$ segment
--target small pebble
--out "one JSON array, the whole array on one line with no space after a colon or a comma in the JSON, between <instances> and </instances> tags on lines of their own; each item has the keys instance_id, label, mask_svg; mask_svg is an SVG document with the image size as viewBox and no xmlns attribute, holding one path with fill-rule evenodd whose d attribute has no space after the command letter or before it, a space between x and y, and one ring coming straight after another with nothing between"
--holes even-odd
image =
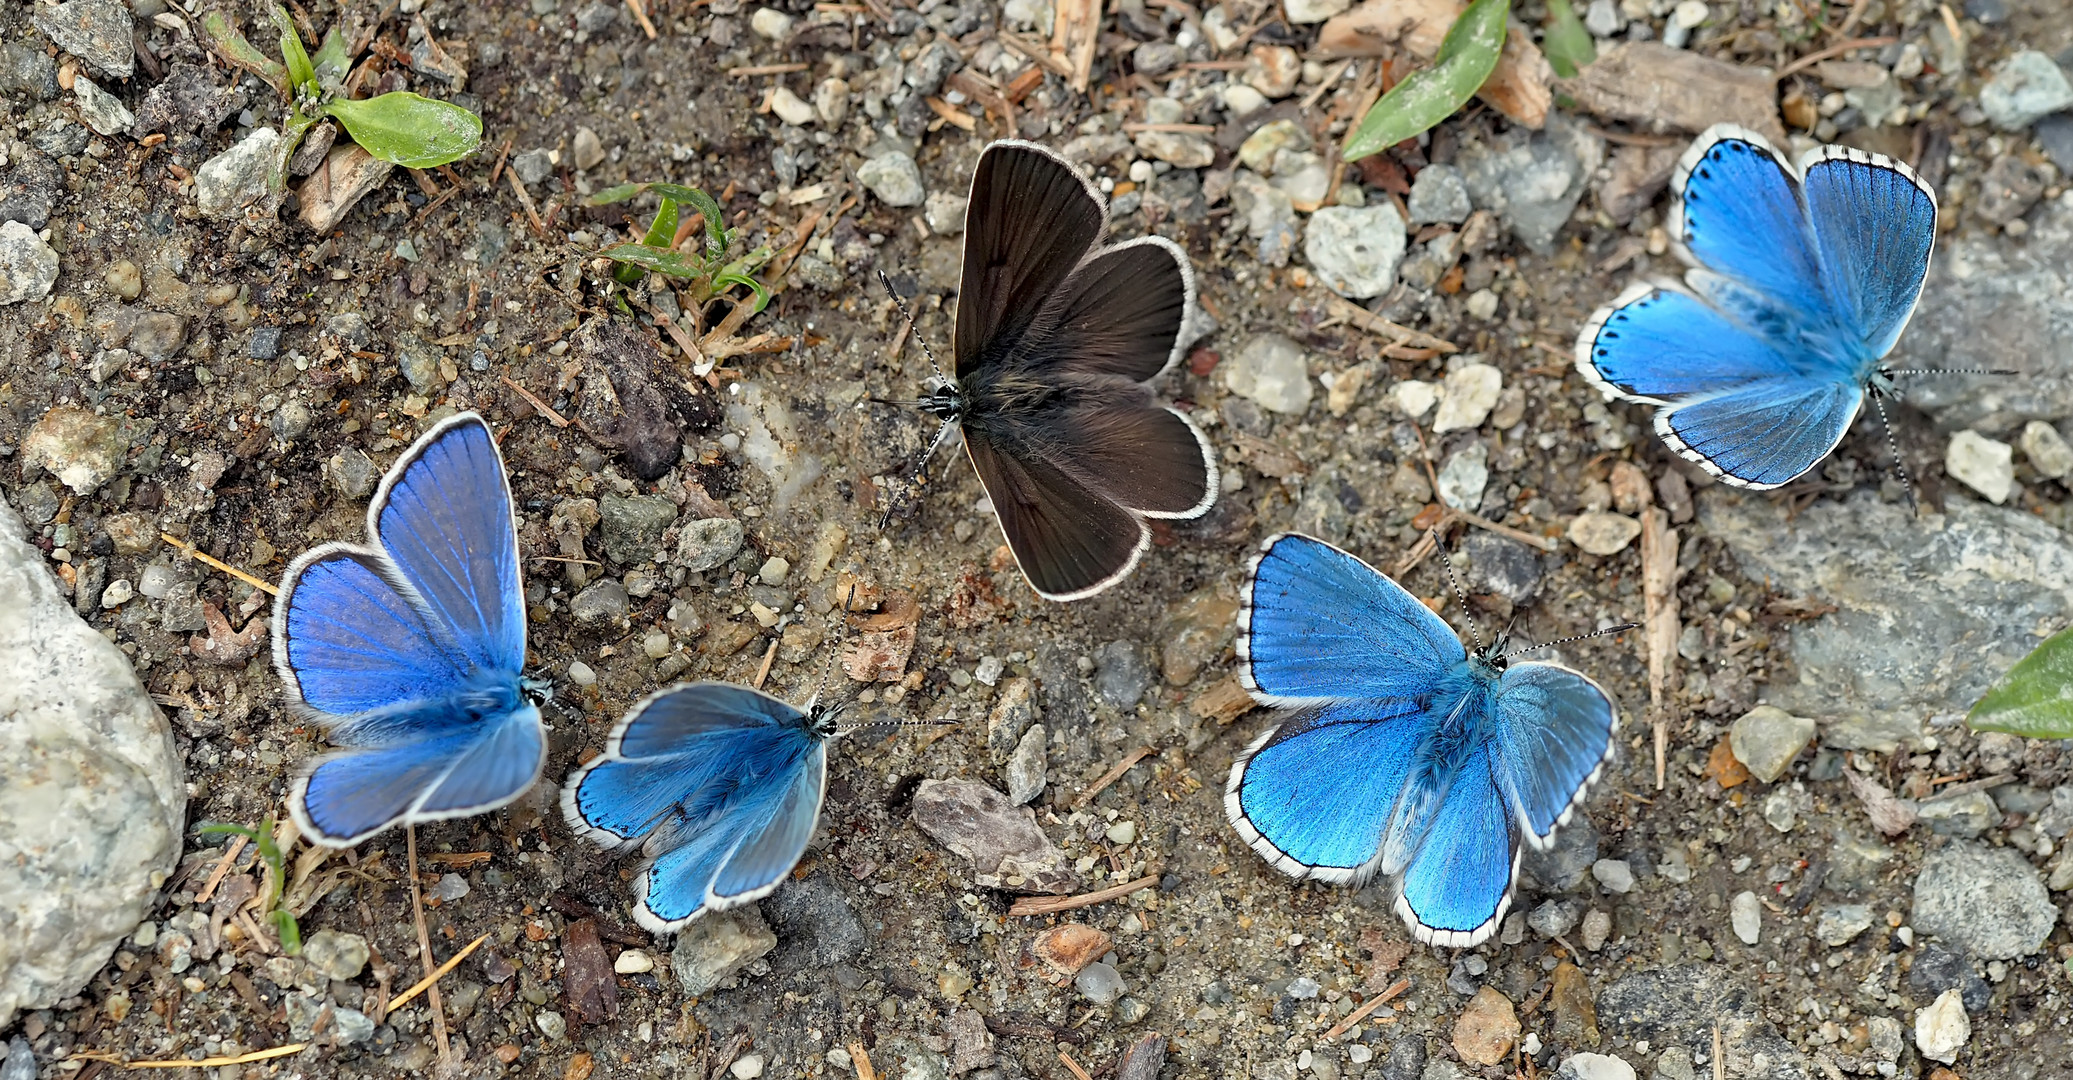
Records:
<instances>
[{"instance_id":1,"label":"small pebble","mask_svg":"<svg viewBox=\"0 0 2073 1080\"><path fill-rule=\"evenodd\" d=\"M104 279L109 288L125 299L134 300L141 294L142 280L140 270L134 262L124 259L114 263L104 272Z\"/></svg>"},{"instance_id":2,"label":"small pebble","mask_svg":"<svg viewBox=\"0 0 2073 1080\"><path fill-rule=\"evenodd\" d=\"M1731 926L1737 938L1747 945L1754 946L1759 942L1761 927L1761 905L1754 893L1746 890L1734 896L1730 906Z\"/></svg>"},{"instance_id":3,"label":"small pebble","mask_svg":"<svg viewBox=\"0 0 2073 1080\"><path fill-rule=\"evenodd\" d=\"M2040 475L2053 479L2062 479L2073 473L2073 449L2053 426L2045 421L2033 420L2024 427L2020 440L2020 445L2026 458Z\"/></svg>"},{"instance_id":4,"label":"small pebble","mask_svg":"<svg viewBox=\"0 0 2073 1080\"><path fill-rule=\"evenodd\" d=\"M771 111L787 124L794 126L803 126L813 121L817 115L814 105L799 97L788 88L781 85L772 90L769 99Z\"/></svg>"},{"instance_id":5,"label":"small pebble","mask_svg":"<svg viewBox=\"0 0 2073 1080\"><path fill-rule=\"evenodd\" d=\"M1608 556L1616 554L1628 547L1641 531L1641 524L1633 518L1605 511L1591 511L1579 515L1572 521L1568 530L1568 538L1580 549L1593 555Z\"/></svg>"},{"instance_id":6,"label":"small pebble","mask_svg":"<svg viewBox=\"0 0 2073 1080\"><path fill-rule=\"evenodd\" d=\"M751 1053L738 1058L729 1066L728 1071L736 1080L755 1080L763 1074L765 1066L765 1058L760 1054Z\"/></svg>"},{"instance_id":7,"label":"small pebble","mask_svg":"<svg viewBox=\"0 0 2073 1080\"><path fill-rule=\"evenodd\" d=\"M1112 825L1107 829L1105 834L1109 841L1118 845L1128 845L1134 843L1137 837L1137 826L1133 821L1123 820Z\"/></svg>"},{"instance_id":8,"label":"small pebble","mask_svg":"<svg viewBox=\"0 0 2073 1080\"><path fill-rule=\"evenodd\" d=\"M794 22L792 16L772 8L764 7L757 10L751 17L750 24L753 31L760 36L773 41L781 41L790 36Z\"/></svg>"},{"instance_id":9,"label":"small pebble","mask_svg":"<svg viewBox=\"0 0 2073 1080\"><path fill-rule=\"evenodd\" d=\"M2005 502L2012 492L2014 483L2013 449L2009 444L1990 439L1968 428L1953 435L1948 445L1945 463L1947 472L1997 505Z\"/></svg>"},{"instance_id":10,"label":"small pebble","mask_svg":"<svg viewBox=\"0 0 2073 1080\"><path fill-rule=\"evenodd\" d=\"M105 609L117 608L135 596L135 589L127 579L117 579L107 584L101 598L101 606Z\"/></svg>"},{"instance_id":11,"label":"small pebble","mask_svg":"<svg viewBox=\"0 0 2073 1080\"><path fill-rule=\"evenodd\" d=\"M1631 891L1635 883L1635 877L1629 864L1625 860L1601 859L1592 864L1592 875L1604 888L1613 893L1624 894Z\"/></svg>"},{"instance_id":12,"label":"small pebble","mask_svg":"<svg viewBox=\"0 0 2073 1080\"><path fill-rule=\"evenodd\" d=\"M628 949L621 952L614 962L614 972L620 974L639 974L653 970L655 966L654 958L648 953L639 949Z\"/></svg>"},{"instance_id":13,"label":"small pebble","mask_svg":"<svg viewBox=\"0 0 2073 1080\"><path fill-rule=\"evenodd\" d=\"M759 577L765 584L774 586L782 584L790 572L791 564L784 557L772 556L763 563L759 571Z\"/></svg>"},{"instance_id":14,"label":"small pebble","mask_svg":"<svg viewBox=\"0 0 2073 1080\"><path fill-rule=\"evenodd\" d=\"M579 686L590 686L595 684L597 680L596 672L587 664L579 660L570 662L568 669L568 676L571 682Z\"/></svg>"},{"instance_id":15,"label":"small pebble","mask_svg":"<svg viewBox=\"0 0 2073 1080\"><path fill-rule=\"evenodd\" d=\"M1953 1065L1971 1037L1970 1022L1959 990L1954 988L1943 991L1932 1004L1917 1013L1915 1028L1916 1045L1925 1058Z\"/></svg>"}]
</instances>

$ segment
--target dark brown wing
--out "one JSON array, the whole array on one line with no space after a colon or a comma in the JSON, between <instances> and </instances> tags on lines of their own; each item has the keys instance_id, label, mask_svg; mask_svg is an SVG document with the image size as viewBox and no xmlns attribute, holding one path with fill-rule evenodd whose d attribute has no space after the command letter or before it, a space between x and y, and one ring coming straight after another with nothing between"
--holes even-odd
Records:
<instances>
[{"instance_id":1,"label":"dark brown wing","mask_svg":"<svg viewBox=\"0 0 2073 1080\"><path fill-rule=\"evenodd\" d=\"M1104 249L1081 265L1023 340L1023 350L1035 367L1047 361L1081 373L1118 375L1140 383L1156 377L1179 358L1181 329L1195 290L1185 254L1172 241L1159 237L1145 237Z\"/></svg>"},{"instance_id":2,"label":"dark brown wing","mask_svg":"<svg viewBox=\"0 0 2073 1080\"><path fill-rule=\"evenodd\" d=\"M1000 452L985 435L966 428L966 450L992 502L1007 543L1031 586L1044 598L1061 601L1080 599L1102 591L1129 573L1150 544L1150 529L1129 511L1052 465Z\"/></svg>"},{"instance_id":3,"label":"dark brown wing","mask_svg":"<svg viewBox=\"0 0 2073 1080\"><path fill-rule=\"evenodd\" d=\"M1013 352L1024 331L1092 247L1104 228L1106 208L1099 195L1069 163L1048 149L1016 140L991 143L982 153L974 175L967 209L964 260L954 336L954 373L960 382L978 367Z\"/></svg>"},{"instance_id":4,"label":"dark brown wing","mask_svg":"<svg viewBox=\"0 0 2073 1080\"><path fill-rule=\"evenodd\" d=\"M1059 468L1124 507L1149 517L1186 519L1200 516L1213 505L1218 491L1219 474L1208 442L1192 424L1172 409L1120 402L1065 411L1047 419L1041 429L1028 429L1026 453L1056 463Z\"/></svg>"}]
</instances>

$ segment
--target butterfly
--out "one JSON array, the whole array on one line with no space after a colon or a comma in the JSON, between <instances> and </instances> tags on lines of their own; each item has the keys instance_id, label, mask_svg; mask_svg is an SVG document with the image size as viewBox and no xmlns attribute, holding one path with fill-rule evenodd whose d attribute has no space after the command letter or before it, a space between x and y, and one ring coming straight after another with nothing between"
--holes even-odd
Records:
<instances>
[{"instance_id":1,"label":"butterfly","mask_svg":"<svg viewBox=\"0 0 2073 1080\"><path fill-rule=\"evenodd\" d=\"M609 733L604 752L572 773L561 793L564 818L578 835L614 850L638 846L645 860L636 879L634 918L655 933L673 933L701 915L746 904L773 892L798 862L815 830L825 789L827 748L839 710L810 703L803 711L760 691L732 684L704 682L666 688L635 705Z\"/></svg>"},{"instance_id":2,"label":"butterfly","mask_svg":"<svg viewBox=\"0 0 2073 1080\"><path fill-rule=\"evenodd\" d=\"M1360 886L1379 874L1398 877L1395 909L1422 942L1464 948L1489 938L1509 907L1522 844L1545 850L1576 810L1612 753L1618 710L1594 681L1558 664L1509 661L1504 637L1468 653L1448 625L1404 588L1344 550L1298 533L1269 537L1253 562L1239 621L1240 680L1259 702L1287 710L1283 720L1248 746L1235 760L1225 792L1225 811L1242 839L1276 868L1291 877Z\"/></svg>"},{"instance_id":3,"label":"butterfly","mask_svg":"<svg viewBox=\"0 0 2073 1080\"><path fill-rule=\"evenodd\" d=\"M526 630L514 512L500 449L484 419L465 412L440 422L412 445L387 473L368 508L369 545L330 543L310 550L291 563L279 588L272 630L275 667L297 710L315 718L344 752L314 761L293 784L288 806L303 835L321 844L346 847L391 826L469 816L507 805L539 779L545 762L545 728L537 705L547 685L523 676Z\"/></svg>"},{"instance_id":4,"label":"butterfly","mask_svg":"<svg viewBox=\"0 0 2073 1080\"><path fill-rule=\"evenodd\" d=\"M1881 365L1913 313L1925 279L1936 233L1935 193L1904 164L1851 147L1819 146L1791 166L1761 135L1732 125L1717 125L1696 138L1674 172L1668 230L1688 264L1682 284L1636 284L1590 318L1576 340L1576 366L1606 397L1656 405L1655 430L1669 447L1728 484L1755 489L1778 488L1810 470L1841 442L1869 390L1884 415L1880 395L1893 395L1892 372Z\"/></svg>"},{"instance_id":5,"label":"butterfly","mask_svg":"<svg viewBox=\"0 0 2073 1080\"><path fill-rule=\"evenodd\" d=\"M1147 519L1193 519L1206 513L1218 498L1219 476L1211 446L1196 425L1174 408L1155 406L1147 383L1174 365L1182 350L1181 330L1196 293L1186 254L1174 242L1153 236L1097 247L1106 227L1107 206L1094 185L1061 156L1031 142L997 141L980 153L967 208L963 270L955 320L953 378L936 374L919 406L944 422L936 443L957 427L1017 563L1035 591L1050 600L1074 600L1097 594L1128 575L1151 544Z\"/></svg>"}]
</instances>

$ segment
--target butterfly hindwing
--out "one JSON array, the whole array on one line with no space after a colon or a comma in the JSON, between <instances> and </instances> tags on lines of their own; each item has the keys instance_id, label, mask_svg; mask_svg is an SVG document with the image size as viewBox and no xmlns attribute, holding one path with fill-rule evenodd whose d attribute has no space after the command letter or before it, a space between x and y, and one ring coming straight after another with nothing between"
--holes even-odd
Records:
<instances>
[{"instance_id":1,"label":"butterfly hindwing","mask_svg":"<svg viewBox=\"0 0 2073 1080\"><path fill-rule=\"evenodd\" d=\"M1034 591L1051 600L1071 600L1093 595L1129 574L1150 544L1150 529L1134 514L1081 479L1034 455L1013 452L977 431L967 429L966 451L990 498L1010 550Z\"/></svg>"},{"instance_id":2,"label":"butterfly hindwing","mask_svg":"<svg viewBox=\"0 0 2073 1080\"><path fill-rule=\"evenodd\" d=\"M1450 628L1418 599L1360 559L1323 541L1292 533L1269 537L1254 561L1241 612L1237 647L1242 682L1262 701L1283 706L1337 698L1416 699L1466 653Z\"/></svg>"},{"instance_id":3,"label":"butterfly hindwing","mask_svg":"<svg viewBox=\"0 0 2073 1080\"><path fill-rule=\"evenodd\" d=\"M1856 385L1800 379L1778 379L1750 383L1736 390L1701 397L1665 407L1655 416L1655 429L1667 445L1730 485L1759 490L1778 488L1810 470L1838 446L1861 405L1863 393Z\"/></svg>"},{"instance_id":4,"label":"butterfly hindwing","mask_svg":"<svg viewBox=\"0 0 2073 1080\"><path fill-rule=\"evenodd\" d=\"M481 719L466 715L449 702L430 702L403 714L372 718L334 731L337 741L356 748L318 760L296 781L288 803L304 835L330 846L348 846L392 826L470 816L503 806L536 782L545 761L544 730L536 707L516 696Z\"/></svg>"},{"instance_id":5,"label":"butterfly hindwing","mask_svg":"<svg viewBox=\"0 0 2073 1080\"><path fill-rule=\"evenodd\" d=\"M1479 943L1492 934L1509 905L1518 864L1519 830L1497 785L1487 747L1476 751L1458 770L1432 810L1430 822L1401 876L1397 911L1411 923L1419 939L1435 945L1465 947Z\"/></svg>"},{"instance_id":6,"label":"butterfly hindwing","mask_svg":"<svg viewBox=\"0 0 2073 1080\"><path fill-rule=\"evenodd\" d=\"M733 906L759 898L773 891L799 861L815 831L824 795L826 771L826 744L814 744L759 828L746 832L708 887L709 904Z\"/></svg>"},{"instance_id":7,"label":"butterfly hindwing","mask_svg":"<svg viewBox=\"0 0 2073 1080\"><path fill-rule=\"evenodd\" d=\"M1882 357L1892 349L1916 306L1926 276L1937 230L1937 204L1934 192L1907 167L1888 158L1847 147L1832 146L1815 149L1806 160L1804 188L1807 209L1826 274L1832 305L1856 331L1867 355Z\"/></svg>"}]
</instances>

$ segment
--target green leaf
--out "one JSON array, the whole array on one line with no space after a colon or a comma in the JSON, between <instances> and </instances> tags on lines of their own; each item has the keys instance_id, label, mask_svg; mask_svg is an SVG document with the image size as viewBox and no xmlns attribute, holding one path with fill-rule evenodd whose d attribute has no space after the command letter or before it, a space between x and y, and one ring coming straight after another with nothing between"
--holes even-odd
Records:
<instances>
[{"instance_id":1,"label":"green leaf","mask_svg":"<svg viewBox=\"0 0 2073 1080\"><path fill-rule=\"evenodd\" d=\"M287 69L260 51L247 40L233 23L219 11L211 11L201 17L201 30L217 53L227 62L259 77L284 96L290 94L290 83Z\"/></svg>"},{"instance_id":2,"label":"green leaf","mask_svg":"<svg viewBox=\"0 0 2073 1080\"><path fill-rule=\"evenodd\" d=\"M339 30L335 26L328 30L314 58L314 70L319 83L329 89L340 83L350 70L351 60Z\"/></svg>"},{"instance_id":3,"label":"green leaf","mask_svg":"<svg viewBox=\"0 0 2073 1080\"><path fill-rule=\"evenodd\" d=\"M1567 0L1548 0L1548 21L1542 43L1542 50L1557 75L1563 78L1573 78L1579 70L1596 59L1593 39Z\"/></svg>"},{"instance_id":4,"label":"green leaf","mask_svg":"<svg viewBox=\"0 0 2073 1080\"><path fill-rule=\"evenodd\" d=\"M283 908L274 908L268 916L276 931L281 944L283 953L290 956L298 955L301 949L301 940L299 926L292 913Z\"/></svg>"},{"instance_id":5,"label":"green leaf","mask_svg":"<svg viewBox=\"0 0 2073 1080\"><path fill-rule=\"evenodd\" d=\"M584 200L587 206L599 206L613 204L631 199L647 191L653 185L645 183L629 183L611 187L595 193Z\"/></svg>"},{"instance_id":6,"label":"green leaf","mask_svg":"<svg viewBox=\"0 0 2073 1080\"><path fill-rule=\"evenodd\" d=\"M602 252L603 257L622 263L638 266L652 272L689 279L704 278L709 274L702 260L693 262L682 254L636 244L618 244Z\"/></svg>"},{"instance_id":7,"label":"green leaf","mask_svg":"<svg viewBox=\"0 0 2073 1080\"><path fill-rule=\"evenodd\" d=\"M641 243L645 246L668 249L674 239L679 220L678 205L674 199L664 198L656 216Z\"/></svg>"},{"instance_id":8,"label":"green leaf","mask_svg":"<svg viewBox=\"0 0 2073 1080\"><path fill-rule=\"evenodd\" d=\"M276 5L271 14L281 33L280 45L291 82L298 89L314 87L317 81L315 69L286 10Z\"/></svg>"},{"instance_id":9,"label":"green leaf","mask_svg":"<svg viewBox=\"0 0 2073 1080\"><path fill-rule=\"evenodd\" d=\"M2073 627L2051 636L1995 682L1969 713L1966 721L1974 730L2004 732L2030 738L2073 738Z\"/></svg>"},{"instance_id":10,"label":"green leaf","mask_svg":"<svg viewBox=\"0 0 2073 1080\"><path fill-rule=\"evenodd\" d=\"M1469 101L1495 69L1505 41L1509 0L1474 0L1448 31L1430 67L1408 75L1378 101L1345 140L1343 157L1348 163L1373 154L1431 129Z\"/></svg>"},{"instance_id":11,"label":"green leaf","mask_svg":"<svg viewBox=\"0 0 2073 1080\"><path fill-rule=\"evenodd\" d=\"M396 92L365 100L333 99L318 110L339 120L353 140L377 158L409 168L426 169L446 164L472 153L481 144L482 122L474 113L451 103L430 99L408 92Z\"/></svg>"}]
</instances>

